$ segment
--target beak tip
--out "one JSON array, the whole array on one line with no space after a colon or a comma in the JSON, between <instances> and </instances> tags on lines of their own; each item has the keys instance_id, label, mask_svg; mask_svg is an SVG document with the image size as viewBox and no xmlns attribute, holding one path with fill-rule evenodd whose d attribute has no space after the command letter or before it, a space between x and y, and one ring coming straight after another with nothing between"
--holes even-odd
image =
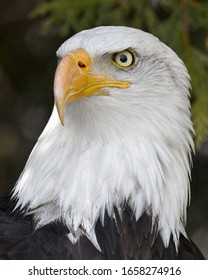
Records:
<instances>
[{"instance_id":1,"label":"beak tip","mask_svg":"<svg viewBox=\"0 0 208 280\"><path fill-rule=\"evenodd\" d=\"M64 106L59 106L61 105L56 102L55 104L56 106L57 111L60 121L62 125L63 127L64 125Z\"/></svg>"},{"instance_id":2,"label":"beak tip","mask_svg":"<svg viewBox=\"0 0 208 280\"><path fill-rule=\"evenodd\" d=\"M62 119L60 119L62 126L64 126L64 120Z\"/></svg>"},{"instance_id":3,"label":"beak tip","mask_svg":"<svg viewBox=\"0 0 208 280\"><path fill-rule=\"evenodd\" d=\"M63 127L64 125L64 113L62 112L58 112L59 114L59 118L62 125Z\"/></svg>"}]
</instances>

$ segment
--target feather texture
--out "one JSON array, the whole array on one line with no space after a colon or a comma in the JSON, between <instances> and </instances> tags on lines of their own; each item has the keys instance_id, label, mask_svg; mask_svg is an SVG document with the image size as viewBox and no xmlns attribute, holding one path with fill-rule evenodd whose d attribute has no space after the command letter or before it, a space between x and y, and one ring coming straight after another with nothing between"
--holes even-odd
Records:
<instances>
[{"instance_id":1,"label":"feather texture","mask_svg":"<svg viewBox=\"0 0 208 280\"><path fill-rule=\"evenodd\" d=\"M135 216L131 209L127 206L123 210L120 216L118 209L114 208L115 219L111 218L106 211L103 225L99 219L95 226L95 230L97 238L101 251L96 249L90 240L86 236L82 236L74 245L67 236L69 232L68 228L59 222L51 223L35 231L32 215L25 217L17 210L11 213L11 209L16 205L11 200L9 196L4 196L0 201L0 259L54 259L58 260L65 259L75 259L79 260L88 259L94 260L99 259L203 259L202 255L193 242L186 238L181 234L179 239L180 243L177 253L172 236L166 249L163 242L156 229L156 224L152 225L151 215L144 213L138 221L135 220Z\"/></svg>"},{"instance_id":2,"label":"feather texture","mask_svg":"<svg viewBox=\"0 0 208 280\"><path fill-rule=\"evenodd\" d=\"M67 105L65 109L65 127L61 125L55 106L47 125L37 142L14 189L13 197L17 199L16 209L21 209L26 215L25 221L33 215L34 238L46 228L56 231L57 225L61 223L61 234L67 234L69 241L62 237L71 249L73 244L78 249L84 244L91 246L94 253L107 258L115 257L124 258L173 258L180 254L181 240L185 240L188 245L185 251L189 251L189 244L184 227L186 220L186 209L189 198L189 185L191 153L194 148L192 139L193 129L189 109L189 75L183 63L174 52L152 35L132 28L111 26L97 28L81 32L69 39L59 48L57 55L62 58L70 51L84 49L92 59L91 73L106 75L118 80L127 82L131 84L129 88L104 88L108 96L91 96ZM112 62L113 53L132 48L136 55L136 64L130 69L124 71L116 67ZM76 258L84 254L81 248ZM25 227L31 226L31 220ZM122 207L126 202L126 208Z\"/></svg>"}]
</instances>

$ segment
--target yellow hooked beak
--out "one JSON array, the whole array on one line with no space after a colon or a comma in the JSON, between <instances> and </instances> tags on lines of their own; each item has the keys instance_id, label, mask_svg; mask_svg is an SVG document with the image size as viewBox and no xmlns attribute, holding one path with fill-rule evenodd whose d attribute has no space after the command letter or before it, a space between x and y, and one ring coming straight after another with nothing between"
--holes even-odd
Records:
<instances>
[{"instance_id":1,"label":"yellow hooked beak","mask_svg":"<svg viewBox=\"0 0 208 280\"><path fill-rule=\"evenodd\" d=\"M88 53L84 49L80 49L75 51L70 52L62 58L57 67L54 80L54 92L55 102L60 119L63 126L64 124L64 109L66 104L73 102L84 97L95 95L105 95L105 91L98 91L102 88L109 87L128 88L130 85L130 83L111 79L107 76L101 75L96 75L91 72L92 67L92 62Z\"/></svg>"}]
</instances>

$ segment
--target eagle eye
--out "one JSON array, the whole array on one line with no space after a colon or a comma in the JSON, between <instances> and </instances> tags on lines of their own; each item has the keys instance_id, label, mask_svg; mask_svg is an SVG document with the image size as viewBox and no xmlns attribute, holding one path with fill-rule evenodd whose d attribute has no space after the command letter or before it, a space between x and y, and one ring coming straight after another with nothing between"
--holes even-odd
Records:
<instances>
[{"instance_id":1,"label":"eagle eye","mask_svg":"<svg viewBox=\"0 0 208 280\"><path fill-rule=\"evenodd\" d=\"M131 67L133 64L134 66L135 60L135 56L133 52L129 50L125 50L114 54L113 57L113 63L120 68L124 68L123 69Z\"/></svg>"}]
</instances>

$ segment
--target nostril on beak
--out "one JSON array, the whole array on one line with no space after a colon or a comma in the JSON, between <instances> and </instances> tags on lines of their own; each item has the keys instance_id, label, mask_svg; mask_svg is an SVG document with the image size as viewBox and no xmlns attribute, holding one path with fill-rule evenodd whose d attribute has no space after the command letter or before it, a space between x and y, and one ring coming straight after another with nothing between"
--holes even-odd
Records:
<instances>
[{"instance_id":1,"label":"nostril on beak","mask_svg":"<svg viewBox=\"0 0 208 280\"><path fill-rule=\"evenodd\" d=\"M87 66L85 64L80 61L79 60L78 65L80 68L85 68Z\"/></svg>"}]
</instances>

